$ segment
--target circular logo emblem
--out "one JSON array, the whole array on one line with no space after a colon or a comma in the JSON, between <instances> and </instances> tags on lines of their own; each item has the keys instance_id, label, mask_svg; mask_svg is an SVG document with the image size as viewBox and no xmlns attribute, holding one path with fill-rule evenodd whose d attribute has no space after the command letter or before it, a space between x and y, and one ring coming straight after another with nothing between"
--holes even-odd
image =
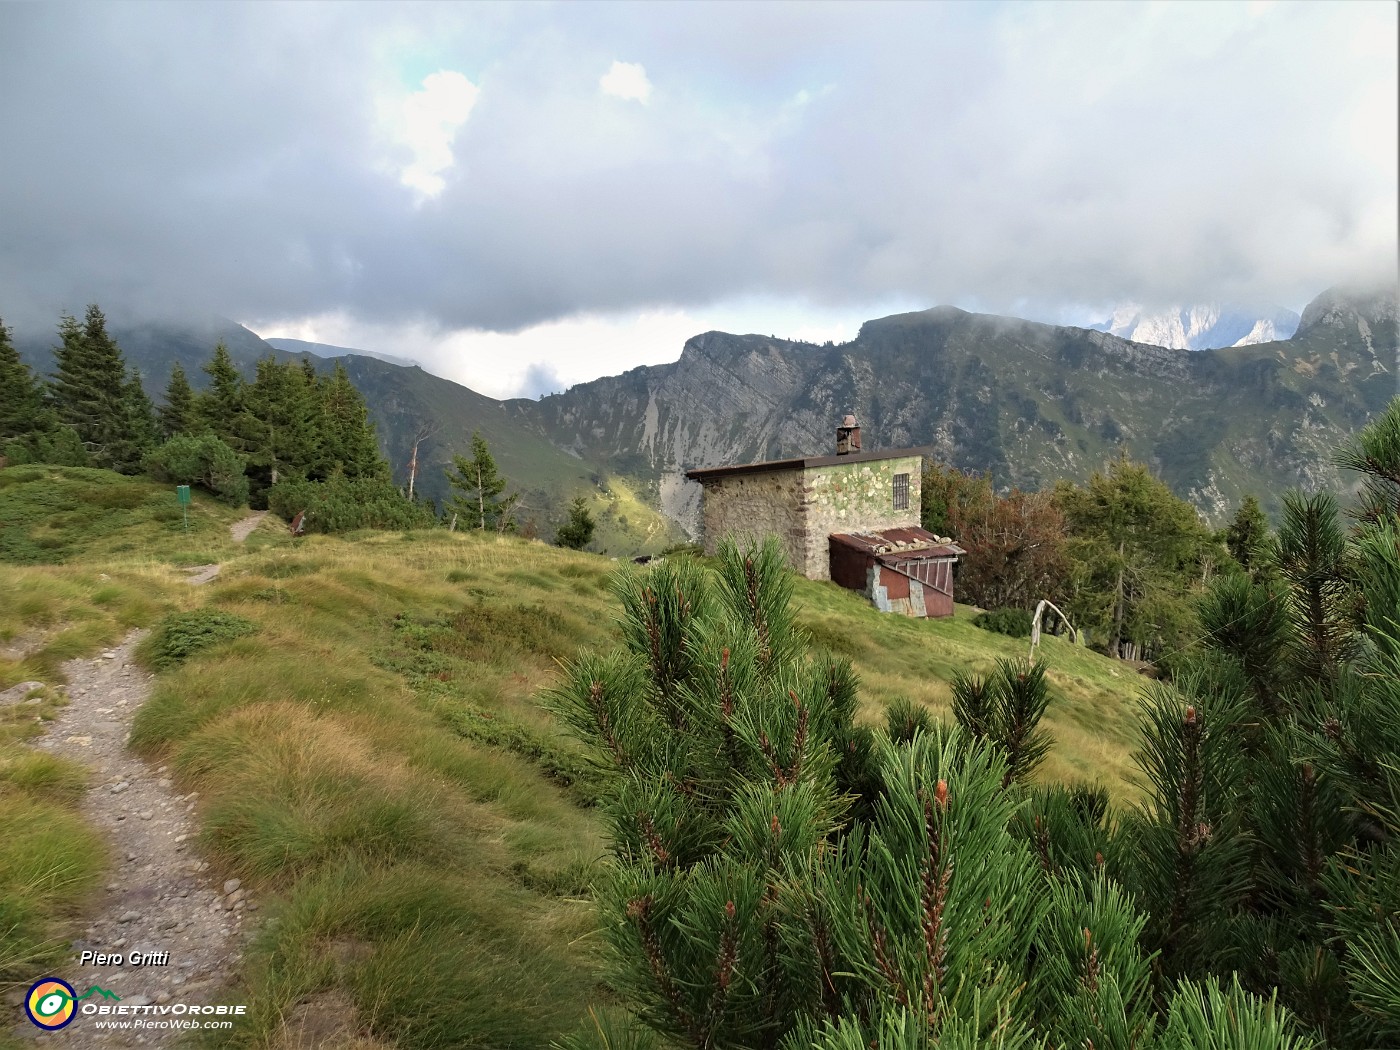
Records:
<instances>
[{"instance_id":1,"label":"circular logo emblem","mask_svg":"<svg viewBox=\"0 0 1400 1050\"><path fill-rule=\"evenodd\" d=\"M32 985L25 999L25 1009L29 1018L36 1026L48 1030L56 1030L65 1027L74 1019L76 1012L76 993L73 987L63 980L55 978L45 978Z\"/></svg>"}]
</instances>

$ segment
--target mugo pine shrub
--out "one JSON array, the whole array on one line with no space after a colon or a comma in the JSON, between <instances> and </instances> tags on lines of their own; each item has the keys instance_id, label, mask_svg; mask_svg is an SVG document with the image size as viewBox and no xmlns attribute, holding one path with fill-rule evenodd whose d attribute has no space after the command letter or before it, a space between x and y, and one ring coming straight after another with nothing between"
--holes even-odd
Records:
<instances>
[{"instance_id":1,"label":"mugo pine shrub","mask_svg":"<svg viewBox=\"0 0 1400 1050\"><path fill-rule=\"evenodd\" d=\"M253 634L257 629L255 623L234 614L208 608L172 614L164 618L142 644L140 654L143 661L156 670L164 670L182 663L196 653L220 644Z\"/></svg>"},{"instance_id":2,"label":"mugo pine shrub","mask_svg":"<svg viewBox=\"0 0 1400 1050\"><path fill-rule=\"evenodd\" d=\"M367 529L406 529L430 528L438 524L432 509L424 504L408 500L390 481L374 476L351 478L341 474L320 482L301 480L280 481L267 490L268 507L276 514L290 521L299 513L304 513L304 531L311 533L333 533Z\"/></svg>"},{"instance_id":3,"label":"mugo pine shrub","mask_svg":"<svg viewBox=\"0 0 1400 1050\"><path fill-rule=\"evenodd\" d=\"M1151 921L1118 873L1132 845L1114 843L1101 792L1025 785L1045 745L1035 725L1044 709L1043 667L1000 667L990 681L966 680L965 714L981 720L981 731L931 724L903 710L890 716L894 736L855 725L858 681L847 661L810 655L791 610L792 581L775 541L756 550L722 546L717 571L689 559L674 559L617 577L625 644L611 652L582 652L569 666L550 704L585 743L599 774L612 861L598 882L609 989L635 1022L677 1047L716 1048L1093 1047L1097 1050L1184 1050L1188 1047L1304 1048L1287 1013L1267 999L1209 973L1180 985L1161 970L1146 932ZM572 1050L618 1044L613 1022L584 1029L567 1041Z\"/></svg>"}]
</instances>

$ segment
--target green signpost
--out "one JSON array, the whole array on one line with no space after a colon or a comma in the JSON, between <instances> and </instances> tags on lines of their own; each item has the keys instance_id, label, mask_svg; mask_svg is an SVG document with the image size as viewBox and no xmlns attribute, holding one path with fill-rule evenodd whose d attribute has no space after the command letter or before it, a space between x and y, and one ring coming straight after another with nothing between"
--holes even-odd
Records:
<instances>
[{"instance_id":1,"label":"green signpost","mask_svg":"<svg viewBox=\"0 0 1400 1050\"><path fill-rule=\"evenodd\" d=\"M184 529L188 533L188 506L193 502L189 485L179 485L176 490L177 494L177 499L182 508L184 519Z\"/></svg>"}]
</instances>

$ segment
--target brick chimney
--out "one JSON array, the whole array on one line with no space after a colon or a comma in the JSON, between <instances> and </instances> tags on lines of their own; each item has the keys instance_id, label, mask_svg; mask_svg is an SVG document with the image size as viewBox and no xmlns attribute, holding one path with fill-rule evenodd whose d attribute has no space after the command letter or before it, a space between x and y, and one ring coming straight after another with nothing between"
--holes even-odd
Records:
<instances>
[{"instance_id":1,"label":"brick chimney","mask_svg":"<svg viewBox=\"0 0 1400 1050\"><path fill-rule=\"evenodd\" d=\"M853 414L846 414L836 429L836 454L840 456L860 452L861 448L860 426Z\"/></svg>"}]
</instances>

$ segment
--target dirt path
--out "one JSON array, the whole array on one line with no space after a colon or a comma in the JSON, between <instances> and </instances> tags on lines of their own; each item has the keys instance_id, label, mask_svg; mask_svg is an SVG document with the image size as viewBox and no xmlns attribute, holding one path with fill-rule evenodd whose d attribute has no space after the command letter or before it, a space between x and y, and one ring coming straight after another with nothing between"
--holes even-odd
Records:
<instances>
[{"instance_id":1,"label":"dirt path","mask_svg":"<svg viewBox=\"0 0 1400 1050\"><path fill-rule=\"evenodd\" d=\"M231 525L230 533L234 541L241 543L256 529L268 512L261 510ZM184 571L191 574L185 581L192 585L204 584L215 578L221 570L221 565L216 563L187 567Z\"/></svg>"},{"instance_id":2,"label":"dirt path","mask_svg":"<svg viewBox=\"0 0 1400 1050\"><path fill-rule=\"evenodd\" d=\"M241 543L255 530L268 513L267 511L260 511L249 516L230 526L230 533L235 541Z\"/></svg>"},{"instance_id":3,"label":"dirt path","mask_svg":"<svg viewBox=\"0 0 1400 1050\"><path fill-rule=\"evenodd\" d=\"M172 1019L175 1004L210 1006L233 1001L223 989L240 956L244 919L258 908L235 881L215 881L194 849L196 794L179 795L164 766L153 769L125 748L135 710L149 695L152 678L132 662L133 649L144 632L132 632L121 645L90 660L69 661L65 666L69 703L35 746L88 765L94 772L82 813L109 842L110 862L106 887L90 905L91 924L73 945L73 959L56 973L83 995L94 985L117 994L123 1007L170 1006L172 1012L149 1011L138 1015L147 1021ZM16 1034L73 1046L123 1047L172 1045L181 1033L178 1029L134 1029L123 1032L101 1032L92 1016L80 1016L63 1031L45 1034L24 1020ZM79 962L83 951L123 956L123 964L98 966ZM140 965L131 965L134 951L144 956ZM103 1002L97 995L83 1005Z\"/></svg>"}]
</instances>

